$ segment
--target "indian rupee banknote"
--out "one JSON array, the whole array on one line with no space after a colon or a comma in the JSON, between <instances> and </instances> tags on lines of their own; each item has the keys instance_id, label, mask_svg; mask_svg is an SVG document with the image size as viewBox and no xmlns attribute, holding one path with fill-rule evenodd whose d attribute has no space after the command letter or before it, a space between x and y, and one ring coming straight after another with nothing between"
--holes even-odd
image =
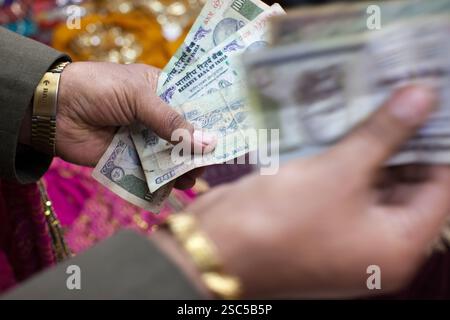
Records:
<instances>
[{"instance_id":1,"label":"indian rupee banknote","mask_svg":"<svg viewBox=\"0 0 450 320\"><path fill-rule=\"evenodd\" d=\"M110 189L131 202L148 210L157 211L170 192L175 178L190 170L191 166L178 167L176 171L170 170L165 157L166 150L171 149L171 145L155 136L151 131L145 128L141 135L146 147L151 148L151 152L147 149L146 159L149 163L146 167L147 171L161 172L160 176L163 176L162 170L168 171L169 175L176 174L168 180L166 178L161 189L161 183L158 184L156 192L150 192L147 184L147 189L141 185L146 180L140 157L137 153L135 145L130 137L127 129L120 129L107 151L95 169L93 176ZM224 1L208 1L209 7L203 11L209 10L203 18L202 23L209 21L207 25L217 31L200 37L202 50L198 49L193 56L186 57L182 63L176 66L184 69L189 64L198 60L202 51L207 51L230 36L232 27L238 30L243 29L251 19L255 20L263 11L277 12L283 12L280 6L276 4L270 8L257 0L247 1ZM218 130L218 132L229 133L228 137L222 137L215 152L215 156L210 159L207 163L215 163L226 161L247 152L251 144L246 142L228 144L228 148L233 145L233 150L226 149L223 141L230 140L239 140L237 133L232 134L230 130ZM244 130L247 121L246 117L247 111L237 111L237 100L230 102L231 115L235 117L240 129ZM263 21L259 20L254 29L262 28L266 26L267 15ZM219 101L217 97L212 97L209 105L217 106L210 103ZM247 29L246 34L247 39L252 34L253 30ZM185 44L195 37L190 32ZM207 110L208 103L204 102L199 105ZM179 106L177 110L181 112L187 108ZM221 25L217 30L213 27L222 21ZM134 127L133 132L139 131L142 127ZM233 95L237 99L237 91L233 90ZM193 110L189 114L193 122ZM237 25L235 21L233 27L231 19L237 20ZM199 160L191 162L198 166ZM227 93L224 95L231 99L231 95ZM232 92L231 88L225 92ZM238 99L243 99L241 94ZM213 116L218 116L216 111ZM230 123L230 128L234 127Z\"/></svg>"},{"instance_id":2,"label":"indian rupee banknote","mask_svg":"<svg viewBox=\"0 0 450 320\"><path fill-rule=\"evenodd\" d=\"M398 22L403 19L413 18L433 14L442 14L450 11L450 0L395 0L393 1L382 1L370 2L362 1L349 4L350 3L333 4L325 6L313 7L305 7L292 11L287 15L275 17L272 21L270 29L270 42L272 46L278 46L335 37L339 36L356 34L368 31L373 18L372 14L376 14L379 19L380 29L390 24ZM374 28L374 32L379 31ZM372 11L373 7L376 11Z\"/></svg>"},{"instance_id":3,"label":"indian rupee banknote","mask_svg":"<svg viewBox=\"0 0 450 320\"><path fill-rule=\"evenodd\" d=\"M195 128L214 133L218 138L216 147L213 152L201 155L188 153L178 153L176 148L162 140L153 133L149 132L151 136L147 136L147 143L152 144L139 156L142 162L147 183L151 191L157 193L164 188L170 182L187 172L195 168L214 164L223 163L244 155L255 148L255 142L251 135L247 134L247 130L254 127L240 85L236 84L195 100L190 101L174 108L188 120Z\"/></svg>"},{"instance_id":4,"label":"indian rupee banknote","mask_svg":"<svg viewBox=\"0 0 450 320\"><path fill-rule=\"evenodd\" d=\"M242 73L239 69L239 62L236 58L242 53L256 50L266 46L267 41L268 20L272 17L278 15L283 14L284 10L277 3L267 10L263 12L252 21L205 54L201 58L184 70L185 71L175 77L161 89L158 93L163 100L172 105L180 105L188 101L207 94L225 87L242 78Z\"/></svg>"},{"instance_id":5,"label":"indian rupee banknote","mask_svg":"<svg viewBox=\"0 0 450 320\"><path fill-rule=\"evenodd\" d=\"M450 47L448 36L450 29L450 20L448 15L436 15L425 18L411 19L390 25L375 33L368 32L355 36L336 38L310 43L301 43L268 49L255 55L247 55L244 59L244 64L247 71L249 96L259 127L280 129L280 145L282 152L291 152L301 150L319 152L339 140L356 125L365 119L382 104L396 88L412 83L421 83L435 88L440 94L441 106L429 121L391 162L393 164L421 162L450 163L450 104L448 99L450 86L448 51Z\"/></svg>"},{"instance_id":6,"label":"indian rupee banknote","mask_svg":"<svg viewBox=\"0 0 450 320\"><path fill-rule=\"evenodd\" d=\"M163 69L158 80L158 90L162 89L175 76L183 72L187 66L194 62L205 53L219 44L235 33L249 22L253 20L261 13L270 7L260 0L214 0L206 3L190 30L183 43Z\"/></svg>"},{"instance_id":7,"label":"indian rupee banknote","mask_svg":"<svg viewBox=\"0 0 450 320\"><path fill-rule=\"evenodd\" d=\"M93 176L96 180L115 193L124 199L140 207L155 213L158 213L164 201L168 196L172 188L171 184L166 185L155 193L150 193L140 161L135 149L127 127L122 127L114 137L113 140L93 171Z\"/></svg>"},{"instance_id":8,"label":"indian rupee banknote","mask_svg":"<svg viewBox=\"0 0 450 320\"><path fill-rule=\"evenodd\" d=\"M268 20L275 15L284 13L284 11L279 5L275 4L267 10L263 12L234 35L228 38L225 43L221 43L218 47L213 49L190 66L181 74L176 77L167 85L167 89L160 93L160 97L169 104L173 106L180 106L187 102L205 95L210 97L210 103L214 106L216 97L214 93L222 90L228 86L238 82L242 79L242 73L238 64L237 56L245 51L253 51L266 45L265 38L267 31ZM159 139L157 144L151 142L155 140L155 136L151 130L141 125L137 124L132 127L132 137L139 155L145 172L149 172L161 165L161 161L155 162L155 158L149 155L158 153L172 146L166 141ZM154 186L149 178L148 182L151 191L155 191ZM181 170L171 172L180 174Z\"/></svg>"}]
</instances>

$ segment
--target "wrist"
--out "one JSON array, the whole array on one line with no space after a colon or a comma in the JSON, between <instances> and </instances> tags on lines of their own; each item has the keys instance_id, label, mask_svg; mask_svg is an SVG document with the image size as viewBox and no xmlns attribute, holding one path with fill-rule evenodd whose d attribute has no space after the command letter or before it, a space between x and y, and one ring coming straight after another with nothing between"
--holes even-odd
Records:
<instances>
[{"instance_id":1,"label":"wrist","mask_svg":"<svg viewBox=\"0 0 450 320\"><path fill-rule=\"evenodd\" d=\"M203 296L207 298L214 298L210 292L202 280L200 271L196 267L192 260L186 252L176 240L167 230L159 229L152 235L152 239L157 246L181 271L184 275L191 283L197 290Z\"/></svg>"},{"instance_id":2,"label":"wrist","mask_svg":"<svg viewBox=\"0 0 450 320\"><path fill-rule=\"evenodd\" d=\"M259 211L251 206L241 206L240 211L245 214L240 221L236 221L230 217L229 213L238 209L233 205L229 206L231 202L227 201L228 196L236 185L230 184L216 189L203 196L186 209L189 212L193 212L198 222L198 227L215 246L222 265L223 272L238 278L241 286L241 298L246 298L266 297L265 294L268 289L265 284L270 281L265 275L267 271L267 266L265 259L266 255L258 254L263 250L269 250L271 245L270 240L266 242L267 238L255 225L255 220L251 217L257 217L259 222L259 215L254 213Z\"/></svg>"},{"instance_id":3,"label":"wrist","mask_svg":"<svg viewBox=\"0 0 450 320\"><path fill-rule=\"evenodd\" d=\"M196 216L198 219L199 228L214 245L218 256L221 262L221 267L224 273L231 275L239 279L240 285L240 294L241 298L248 298L251 294L251 283L248 283L249 278L247 272L247 262L250 260L249 255L251 252L246 250L245 240L233 231L232 225L228 229L226 224L216 220L217 216L212 214L213 207L208 207L209 212L196 212ZM257 271L251 268L253 273Z\"/></svg>"},{"instance_id":4,"label":"wrist","mask_svg":"<svg viewBox=\"0 0 450 320\"><path fill-rule=\"evenodd\" d=\"M210 292L216 297L223 299L237 299L241 297L241 284L238 278L225 272L223 266L223 262L217 249L214 242L209 239L208 235L201 230L195 215L189 212L179 212L168 217L165 223L165 226L183 250L191 260L196 269L200 275L201 281L207 289Z\"/></svg>"}]
</instances>

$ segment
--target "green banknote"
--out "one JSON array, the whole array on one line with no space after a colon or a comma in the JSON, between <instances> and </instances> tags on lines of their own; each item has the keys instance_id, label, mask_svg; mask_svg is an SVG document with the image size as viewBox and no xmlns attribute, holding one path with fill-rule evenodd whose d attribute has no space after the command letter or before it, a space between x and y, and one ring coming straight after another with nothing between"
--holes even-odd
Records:
<instances>
[{"instance_id":1,"label":"green banknote","mask_svg":"<svg viewBox=\"0 0 450 320\"><path fill-rule=\"evenodd\" d=\"M123 126L115 136L112 142L105 153L100 160L93 172L93 177L99 182L112 191L126 200L142 208L155 213L158 213L164 201L168 196L172 188L171 184L165 186L154 193L150 193L140 161L129 134L128 128Z\"/></svg>"}]
</instances>

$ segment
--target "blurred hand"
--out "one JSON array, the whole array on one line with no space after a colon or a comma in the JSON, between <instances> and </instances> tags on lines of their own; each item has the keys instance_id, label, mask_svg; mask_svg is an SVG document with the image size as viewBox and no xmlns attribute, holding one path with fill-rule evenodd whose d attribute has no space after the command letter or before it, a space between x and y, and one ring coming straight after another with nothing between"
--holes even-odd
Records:
<instances>
[{"instance_id":1,"label":"blurred hand","mask_svg":"<svg viewBox=\"0 0 450 320\"><path fill-rule=\"evenodd\" d=\"M59 92L57 119L56 152L62 159L76 164L94 166L106 150L118 126L126 126L136 122L141 122L165 140L170 141L172 132L177 128L188 129L193 138L192 142L200 145L202 149L212 142L195 133L193 127L182 117L156 95L156 90L159 70L145 65L122 65L110 63L88 62L71 63L62 73ZM178 180L175 186L179 188L188 188L193 186L196 177L203 172L200 168L185 175Z\"/></svg>"},{"instance_id":2,"label":"blurred hand","mask_svg":"<svg viewBox=\"0 0 450 320\"><path fill-rule=\"evenodd\" d=\"M422 87L409 87L399 91L375 114L340 143L320 156L294 161L281 168L276 176L251 176L233 184L216 189L198 199L187 211L192 212L198 217L201 227L216 244L227 272L242 278L246 298L291 297L351 297L376 293L384 293L401 288L407 283L427 256L432 242L437 237L450 209L450 169L445 166L402 167L384 170L383 165L427 118L436 103L434 93ZM381 268L381 290L369 291L366 285L367 267L374 264Z\"/></svg>"}]
</instances>

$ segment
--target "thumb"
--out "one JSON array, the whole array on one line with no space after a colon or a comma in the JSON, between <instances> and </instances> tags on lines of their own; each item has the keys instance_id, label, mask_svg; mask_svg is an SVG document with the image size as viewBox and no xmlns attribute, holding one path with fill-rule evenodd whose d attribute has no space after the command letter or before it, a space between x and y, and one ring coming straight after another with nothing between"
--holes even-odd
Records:
<instances>
[{"instance_id":1,"label":"thumb","mask_svg":"<svg viewBox=\"0 0 450 320\"><path fill-rule=\"evenodd\" d=\"M436 104L437 98L433 90L424 86L410 85L399 90L379 109L367 120L358 127L336 147L337 157L341 156L345 159L351 159L360 158L362 154L365 161L358 161L358 165L362 166L362 170L370 171L375 170L392 156L403 143L414 134L419 127L424 124Z\"/></svg>"},{"instance_id":2,"label":"thumb","mask_svg":"<svg viewBox=\"0 0 450 320\"><path fill-rule=\"evenodd\" d=\"M178 140L173 140L181 136L190 138L189 142L192 146L194 151L198 150L202 152L209 152L214 149L216 142L215 136L209 133L196 129L187 121L173 108L158 97L147 100L152 102L150 103L146 102L145 105L138 106L137 119L143 124L154 131L161 138L174 144L181 142ZM186 130L186 134L180 135L180 130ZM174 134L176 132L179 134Z\"/></svg>"}]
</instances>

